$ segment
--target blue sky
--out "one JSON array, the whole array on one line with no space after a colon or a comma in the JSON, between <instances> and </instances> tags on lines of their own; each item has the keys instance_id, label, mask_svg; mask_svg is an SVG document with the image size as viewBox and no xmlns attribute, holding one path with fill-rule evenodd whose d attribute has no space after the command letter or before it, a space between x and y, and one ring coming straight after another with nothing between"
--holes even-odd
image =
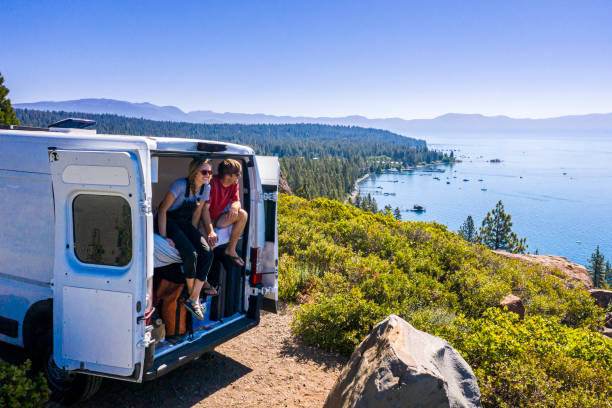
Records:
<instances>
[{"instance_id":1,"label":"blue sky","mask_svg":"<svg viewBox=\"0 0 612 408\"><path fill-rule=\"evenodd\" d=\"M115 1L84 2L0 0L0 72L4 75L13 103L99 97L177 106L182 109L317 116L338 116L357 114L372 117L428 118L449 112L499 114L517 117L545 117L596 112L612 112L612 1L250 1Z\"/></svg>"}]
</instances>

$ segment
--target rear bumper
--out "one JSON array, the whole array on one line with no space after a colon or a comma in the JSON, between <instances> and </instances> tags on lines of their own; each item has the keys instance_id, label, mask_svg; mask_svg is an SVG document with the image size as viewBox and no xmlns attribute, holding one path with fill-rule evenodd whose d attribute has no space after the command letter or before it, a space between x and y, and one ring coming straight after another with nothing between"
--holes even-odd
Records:
<instances>
[{"instance_id":1,"label":"rear bumper","mask_svg":"<svg viewBox=\"0 0 612 408\"><path fill-rule=\"evenodd\" d=\"M206 352L240 334L256 326L259 322L258 315L255 320L245 315L244 316L223 327L208 334L199 339L189 343L178 349L162 356L154 361L152 367L145 372L143 376L143 381L147 381L155 379L187 363L196 359Z\"/></svg>"}]
</instances>

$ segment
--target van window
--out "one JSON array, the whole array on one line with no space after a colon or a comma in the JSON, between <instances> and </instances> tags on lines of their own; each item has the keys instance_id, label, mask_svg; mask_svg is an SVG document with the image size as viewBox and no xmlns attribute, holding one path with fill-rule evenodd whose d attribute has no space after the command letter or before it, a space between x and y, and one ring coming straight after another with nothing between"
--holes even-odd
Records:
<instances>
[{"instance_id":1,"label":"van window","mask_svg":"<svg viewBox=\"0 0 612 408\"><path fill-rule=\"evenodd\" d=\"M132 259L132 232L131 211L129 203L123 197L106 195L80 194L73 201L74 250L78 259L83 263L117 266L126 266Z\"/></svg>"}]
</instances>

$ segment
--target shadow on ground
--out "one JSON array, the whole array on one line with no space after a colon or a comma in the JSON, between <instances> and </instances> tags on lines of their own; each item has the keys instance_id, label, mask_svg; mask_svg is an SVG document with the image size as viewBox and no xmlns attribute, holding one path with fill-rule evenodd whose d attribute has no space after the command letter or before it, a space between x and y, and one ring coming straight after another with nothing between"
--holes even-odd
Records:
<instances>
[{"instance_id":1,"label":"shadow on ground","mask_svg":"<svg viewBox=\"0 0 612 408\"><path fill-rule=\"evenodd\" d=\"M100 390L93 398L76 406L90 408L96 407L107 408L140 407L173 407L182 408L191 407L219 390L231 385L235 381L251 372L253 370L232 359L217 352L205 353L201 358L173 371L158 379L140 384L108 379L104 380ZM0 342L0 359L15 364L20 364L24 362L26 357L22 349ZM59 407L58 403L50 405L54 408Z\"/></svg>"},{"instance_id":2,"label":"shadow on ground","mask_svg":"<svg viewBox=\"0 0 612 408\"><path fill-rule=\"evenodd\" d=\"M348 360L348 358L340 355L322 350L318 348L305 345L298 339L292 338L283 341L280 355L284 357L290 357L294 358L299 362L304 362L311 361L321 366L324 370L333 369L341 370Z\"/></svg>"},{"instance_id":3,"label":"shadow on ground","mask_svg":"<svg viewBox=\"0 0 612 408\"><path fill-rule=\"evenodd\" d=\"M241 377L253 370L236 361L217 352L211 352L204 355L199 359L171 372L164 376L152 381L139 384L115 380L105 379L99 392L91 399L78 406L90 408L97 407L105 408L134 407L173 407L182 408L191 407L217 391L228 386Z\"/></svg>"}]
</instances>

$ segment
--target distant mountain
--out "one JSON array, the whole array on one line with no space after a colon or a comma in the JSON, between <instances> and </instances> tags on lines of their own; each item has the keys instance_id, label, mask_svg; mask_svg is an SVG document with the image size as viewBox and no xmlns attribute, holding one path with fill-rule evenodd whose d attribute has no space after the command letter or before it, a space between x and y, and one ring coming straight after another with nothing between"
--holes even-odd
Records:
<instances>
[{"instance_id":1,"label":"distant mountain","mask_svg":"<svg viewBox=\"0 0 612 408\"><path fill-rule=\"evenodd\" d=\"M478 114L466 114L450 113L431 119L419 119L409 120L398 118L376 118L372 119L358 115L342 117L324 117L278 116L264 114L224 113L209 111L194 111L186 113L174 106L159 106L149 103L135 103L110 99L82 99L56 102L49 101L30 103L13 103L15 108L55 111L78 112L102 114L106 113L124 116L162 121L220 124L228 123L247 124L271 124L316 123L334 125L354 126L383 129L406 135L421 133L443 131L606 131L612 131L612 113L565 116L545 119L518 119L505 116L486 116Z\"/></svg>"}]
</instances>

